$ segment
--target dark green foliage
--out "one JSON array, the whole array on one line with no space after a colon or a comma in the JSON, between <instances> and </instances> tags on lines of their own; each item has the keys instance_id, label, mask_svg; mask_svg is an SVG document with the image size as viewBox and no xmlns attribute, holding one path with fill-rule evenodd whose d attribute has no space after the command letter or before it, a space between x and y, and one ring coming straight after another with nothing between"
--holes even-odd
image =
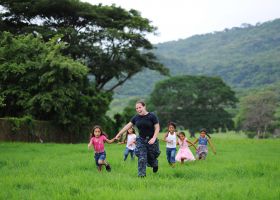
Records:
<instances>
[{"instance_id":1,"label":"dark green foliage","mask_svg":"<svg viewBox=\"0 0 280 200\"><path fill-rule=\"evenodd\" d=\"M5 106L4 101L4 95L2 94L0 94L0 108Z\"/></svg>"},{"instance_id":2,"label":"dark green foliage","mask_svg":"<svg viewBox=\"0 0 280 200\"><path fill-rule=\"evenodd\" d=\"M115 132L118 132L123 126L129 122L130 122L131 118L136 114L135 107L135 103L136 103L138 99L136 98L131 98L133 99L129 100L128 105L126 106L122 112L123 113L118 113L114 115L115 124L114 129Z\"/></svg>"},{"instance_id":3,"label":"dark green foliage","mask_svg":"<svg viewBox=\"0 0 280 200\"><path fill-rule=\"evenodd\" d=\"M136 115L135 105L136 103L139 99L138 99L134 98L136 99L131 99L128 104L124 109L122 113L122 117L125 124L129 122L130 122L130 121L134 115Z\"/></svg>"},{"instance_id":4,"label":"dark green foliage","mask_svg":"<svg viewBox=\"0 0 280 200\"><path fill-rule=\"evenodd\" d=\"M279 126L280 122L279 118L280 104L280 96L279 83L272 86L263 88L258 90L254 90L247 93L247 95L242 97L240 103L240 108L235 120L236 122L236 126L239 130L243 130L247 132L248 137L253 137L257 136L259 138L264 138L268 137L269 133L275 132Z\"/></svg>"},{"instance_id":5,"label":"dark green foliage","mask_svg":"<svg viewBox=\"0 0 280 200\"><path fill-rule=\"evenodd\" d=\"M156 28L150 25L149 20L141 17L140 13L135 10L127 11L119 7L111 6L93 5L75 0L62 0L58 1L46 0L39 0L35 1L27 0L2 0L0 4L7 10L0 15L0 28L17 34L28 33L40 33L43 37L45 41L57 34L64 35L61 39L68 44L64 50L64 54L69 55L75 60L81 60L89 69L89 73L93 75L96 89L100 90L104 89L107 83L112 83L105 89L111 91L139 72L146 68L158 71L164 74L168 74L168 71L162 64L158 63L154 54L149 51L153 49L152 44L145 38L146 34L155 32Z\"/></svg>"},{"instance_id":6,"label":"dark green foliage","mask_svg":"<svg viewBox=\"0 0 280 200\"><path fill-rule=\"evenodd\" d=\"M17 118L11 117L13 118L8 118L9 123L11 126L11 131L14 133L18 132L19 130L22 126L26 126L30 132L33 128L34 124L33 120L31 116L25 116L21 118Z\"/></svg>"},{"instance_id":7,"label":"dark green foliage","mask_svg":"<svg viewBox=\"0 0 280 200\"><path fill-rule=\"evenodd\" d=\"M46 0L8 0L0 0L0 30L12 32L17 37L4 33L1 37L0 68L1 73L0 98L0 106L4 108L0 112L0 116L11 116L20 117L30 113L37 120L50 120L72 133L80 133L92 124L101 124L105 130L111 130L113 126L113 121L104 116L112 99L113 90L144 69L154 70L166 75L168 71L156 58L152 51L153 45L146 39L146 35L154 33L156 29L148 19L142 17L138 11L132 9L128 11L116 6L93 5L75 0L62 0L58 1Z\"/></svg>"},{"instance_id":8,"label":"dark green foliage","mask_svg":"<svg viewBox=\"0 0 280 200\"><path fill-rule=\"evenodd\" d=\"M114 115L115 124L114 125L114 131L116 132L122 128L123 123L123 119L121 114L118 113Z\"/></svg>"},{"instance_id":9,"label":"dark green foliage","mask_svg":"<svg viewBox=\"0 0 280 200\"><path fill-rule=\"evenodd\" d=\"M151 95L151 101L154 106L164 128L169 121L173 121L182 126L198 130L200 128L205 127L211 130L220 128L225 129L232 129L233 125L232 116L224 109L234 107L237 101L231 88L224 83L220 78L200 76L177 76L157 83Z\"/></svg>"},{"instance_id":10,"label":"dark green foliage","mask_svg":"<svg viewBox=\"0 0 280 200\"><path fill-rule=\"evenodd\" d=\"M62 55L61 51L64 47L64 42L58 42L59 37L56 37L45 44L40 38L31 35L15 37L9 33L5 32L0 35L1 40L0 55L0 92L4 97L4 102L5 106L0 110L0 116L3 117L11 116L16 117L21 117L25 115L32 115L35 119L51 121L65 130L68 130L70 134L77 136L87 127L93 122L98 124L106 121L104 117L111 100L112 94L107 92L97 91L94 85L90 83L87 76L88 68L80 63Z\"/></svg>"}]
</instances>

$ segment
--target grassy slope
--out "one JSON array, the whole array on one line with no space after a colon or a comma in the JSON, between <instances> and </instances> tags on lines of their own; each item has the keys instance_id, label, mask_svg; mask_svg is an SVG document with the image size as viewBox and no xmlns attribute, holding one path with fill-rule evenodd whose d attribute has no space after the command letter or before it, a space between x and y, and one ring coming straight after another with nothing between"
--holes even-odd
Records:
<instances>
[{"instance_id":1,"label":"grassy slope","mask_svg":"<svg viewBox=\"0 0 280 200\"><path fill-rule=\"evenodd\" d=\"M154 51L160 62L170 69L171 75L197 75L220 76L227 84L236 89L247 88L257 88L266 85L272 84L279 81L280 69L279 65L280 61L279 52L280 54L280 19L266 22L258 25L245 27L241 28L237 27L218 32L198 35L176 41L167 42L156 45L156 50ZM141 96L145 97L151 93L156 82L169 77L164 77L153 71L147 70L137 74L116 90L115 98L125 98L131 96Z\"/></svg>"},{"instance_id":2,"label":"grassy slope","mask_svg":"<svg viewBox=\"0 0 280 200\"><path fill-rule=\"evenodd\" d=\"M15 143L0 143L0 199L126 199L185 199L189 198L194 199L280 199L280 193L280 140L253 140L235 136L213 135L213 141L219 153L215 156L210 152L206 161L193 162L182 165L177 165L174 169L169 167L165 158L165 146L161 143L162 154L159 159L159 173L154 175L149 167L146 179L137 179L137 161L122 162L122 156L124 146L114 144L106 146L108 160L112 166L112 173L103 172L98 173L92 160L92 152L88 152L86 144L37 144Z\"/></svg>"}]
</instances>

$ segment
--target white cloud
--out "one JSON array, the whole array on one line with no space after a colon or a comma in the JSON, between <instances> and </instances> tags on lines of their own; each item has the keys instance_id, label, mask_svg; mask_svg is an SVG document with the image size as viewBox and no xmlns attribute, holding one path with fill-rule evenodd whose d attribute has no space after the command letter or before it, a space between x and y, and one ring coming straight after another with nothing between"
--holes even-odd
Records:
<instances>
[{"instance_id":1,"label":"white cloud","mask_svg":"<svg viewBox=\"0 0 280 200\"><path fill-rule=\"evenodd\" d=\"M276 18L280 18L280 0L200 0L82 0L94 4L102 3L104 5L111 5L113 3L126 9L135 9L141 12L142 16L149 19L153 25L157 26L160 34L157 36L149 36L148 38L154 43L162 42L186 38L193 35L222 30L226 28L230 28L235 26L239 26L243 23L255 24L258 22L262 22L275 19Z\"/></svg>"}]
</instances>

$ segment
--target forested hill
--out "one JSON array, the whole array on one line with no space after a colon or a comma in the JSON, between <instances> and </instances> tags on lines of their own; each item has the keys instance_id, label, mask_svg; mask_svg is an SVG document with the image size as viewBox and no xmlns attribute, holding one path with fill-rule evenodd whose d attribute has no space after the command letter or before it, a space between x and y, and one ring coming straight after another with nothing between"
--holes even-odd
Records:
<instances>
[{"instance_id":1,"label":"forested hill","mask_svg":"<svg viewBox=\"0 0 280 200\"><path fill-rule=\"evenodd\" d=\"M280 80L280 18L276 20L254 25L244 24L240 27L236 27L219 32L215 32L202 35L196 35L186 39L158 44L155 52L161 62L169 68L172 75L182 74L220 76L228 84L235 88L253 88L276 82ZM155 73L149 71L145 71L135 76L117 91L117 96L142 96L151 92L153 88L154 83L160 79L165 78Z\"/></svg>"}]
</instances>

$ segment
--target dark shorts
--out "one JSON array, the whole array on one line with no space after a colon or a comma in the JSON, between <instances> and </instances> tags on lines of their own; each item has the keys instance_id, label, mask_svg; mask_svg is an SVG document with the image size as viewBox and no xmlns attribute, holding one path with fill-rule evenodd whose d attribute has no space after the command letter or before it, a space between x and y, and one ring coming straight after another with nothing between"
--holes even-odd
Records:
<instances>
[{"instance_id":1,"label":"dark shorts","mask_svg":"<svg viewBox=\"0 0 280 200\"><path fill-rule=\"evenodd\" d=\"M95 159L96 164L98 167L99 163L98 165L98 160L100 160L104 161L106 158L106 152L105 151L100 153L95 153L94 157Z\"/></svg>"}]
</instances>

